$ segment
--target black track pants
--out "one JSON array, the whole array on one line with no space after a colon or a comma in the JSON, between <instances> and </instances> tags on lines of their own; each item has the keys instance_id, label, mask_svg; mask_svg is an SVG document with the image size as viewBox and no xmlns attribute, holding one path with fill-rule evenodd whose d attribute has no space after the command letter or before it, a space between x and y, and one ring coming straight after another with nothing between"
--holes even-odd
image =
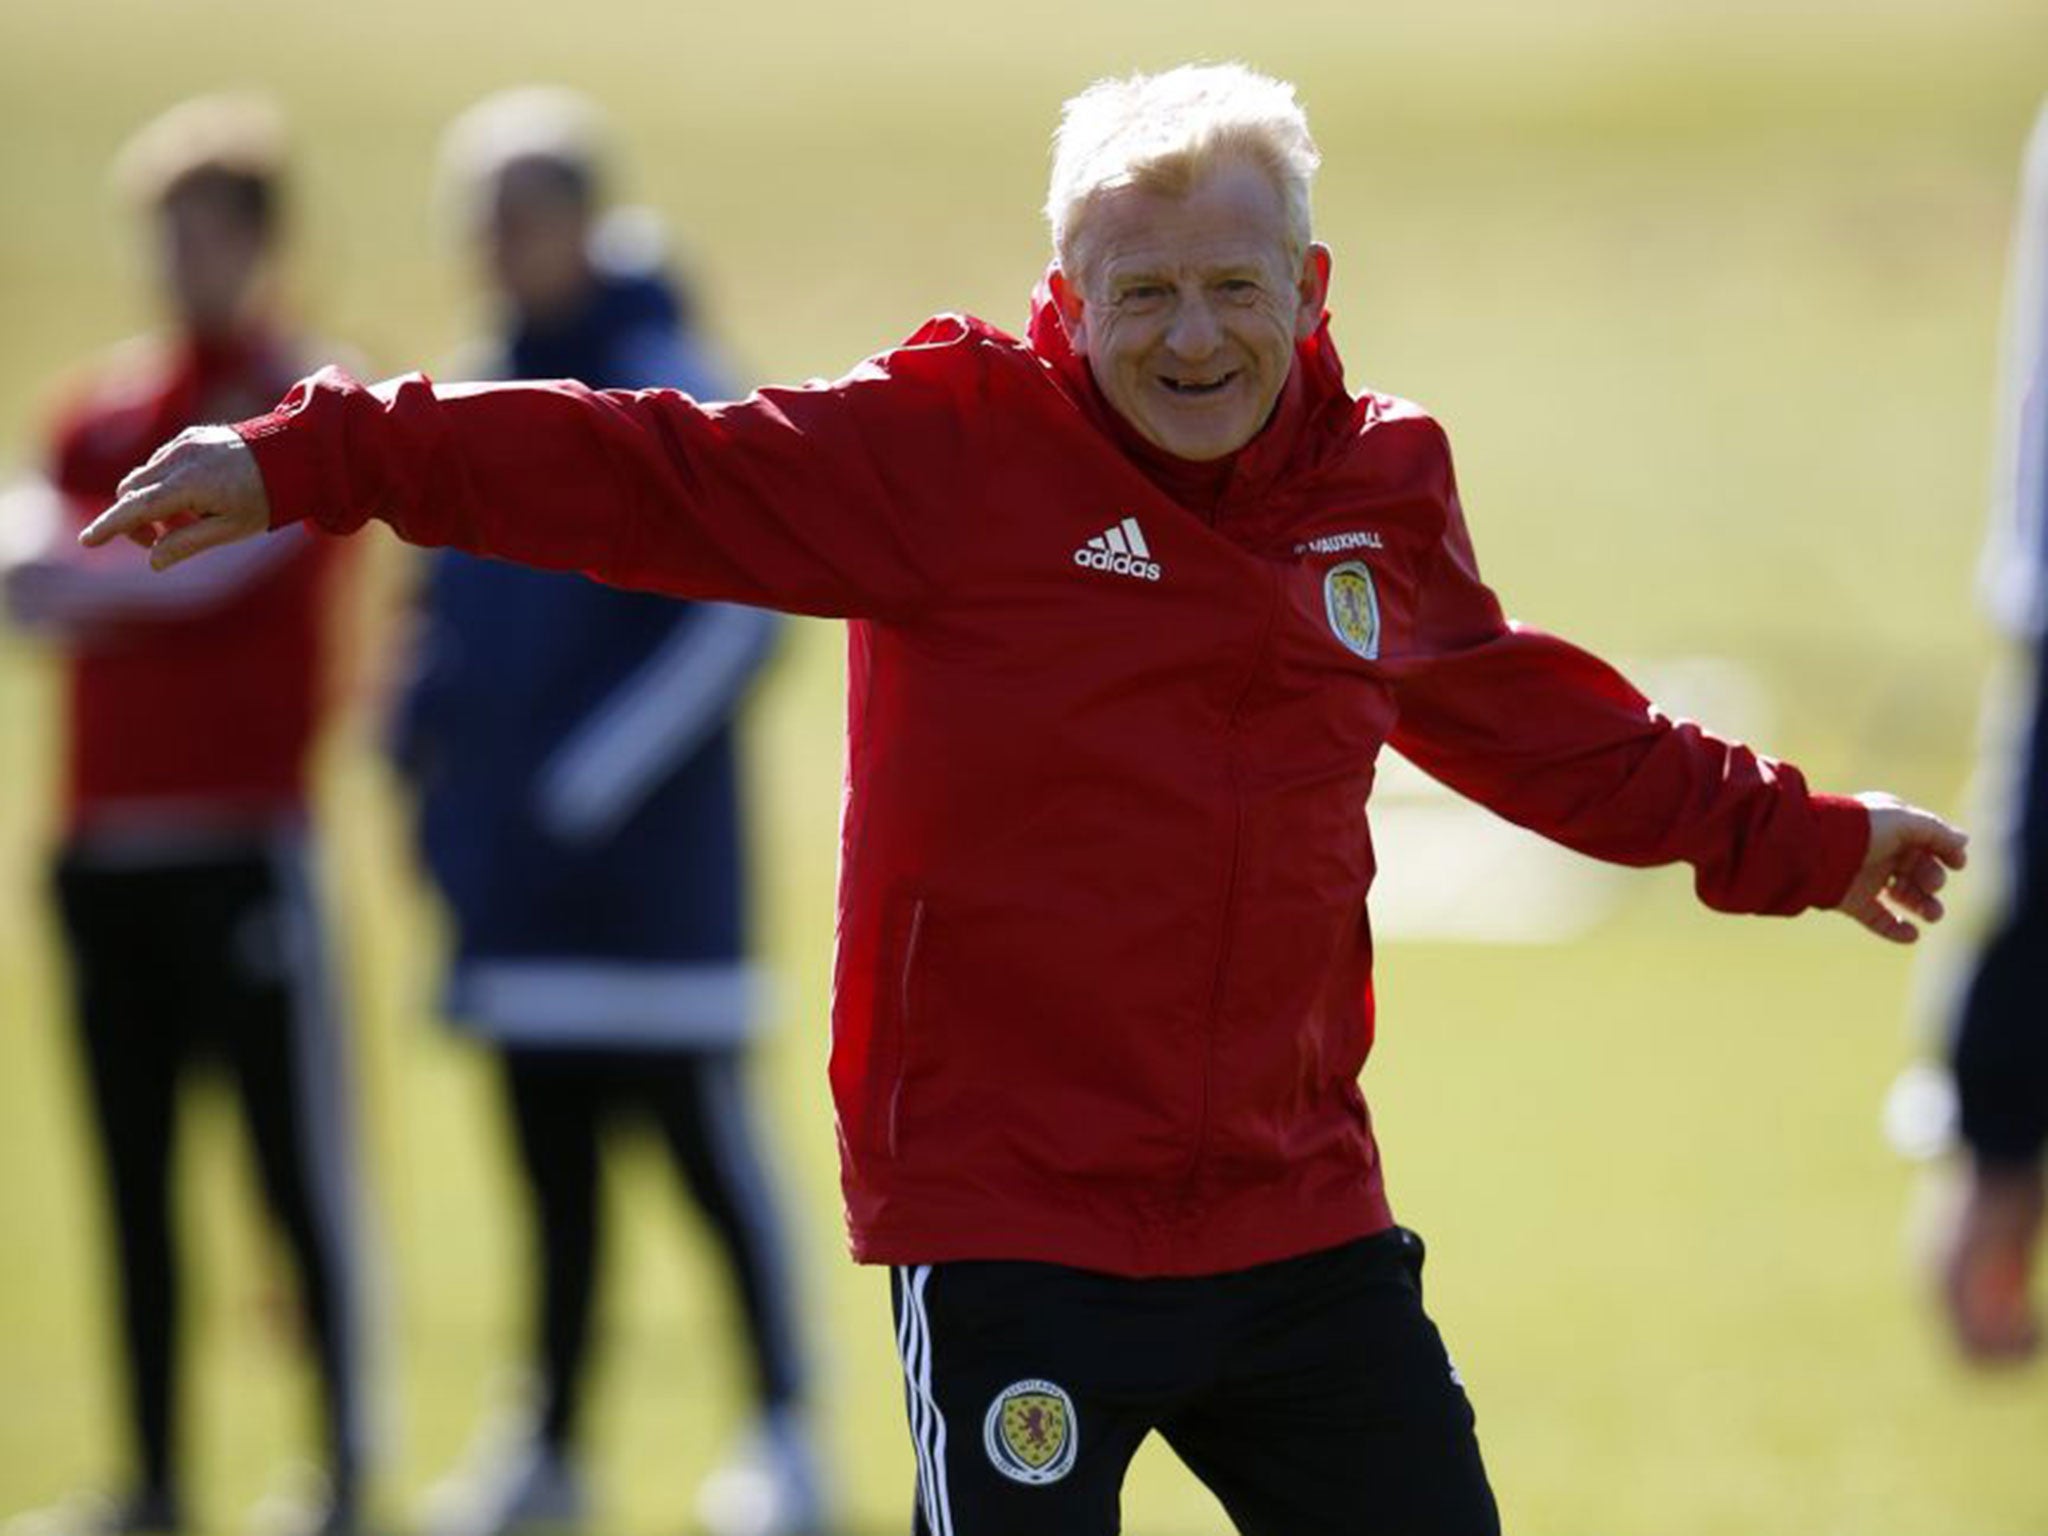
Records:
<instances>
[{"instance_id":1,"label":"black track pants","mask_svg":"<svg viewBox=\"0 0 2048 1536\"><path fill-rule=\"evenodd\" d=\"M1398 1228L1335 1249L1235 1273L1194 1279L1127 1279L1042 1264L964 1262L895 1270L893 1287L918 1475L917 1536L1109 1536L1120 1529L1120 1488L1133 1453L1154 1430L1218 1497L1244 1536L1497 1536L1500 1527L1464 1390L1420 1299L1421 1240Z\"/></svg>"},{"instance_id":2,"label":"black track pants","mask_svg":"<svg viewBox=\"0 0 2048 1536\"><path fill-rule=\"evenodd\" d=\"M263 1195L293 1260L319 1371L331 1468L345 1486L359 1471L365 1435L356 1195L344 1050L301 849L288 839L272 846L202 861L134 867L67 856L56 869L56 885L73 986L84 1068L113 1218L130 1419L140 1476L148 1488L174 1487L179 1448L179 1282L171 1219L176 1119L180 1095L202 1063L218 1060L231 1074L254 1150Z\"/></svg>"},{"instance_id":3,"label":"black track pants","mask_svg":"<svg viewBox=\"0 0 2048 1536\"><path fill-rule=\"evenodd\" d=\"M593 1299L601 1249L599 1181L600 1143L613 1120L631 1112L653 1123L728 1262L745 1323L754 1390L764 1408L792 1403L805 1383L784 1229L747 1105L740 1055L731 1049L652 1052L517 1049L503 1051L505 1084L520 1161L529 1192L539 1279L535 1311L535 1352L543 1380L542 1435L559 1449L573 1441L585 1382Z\"/></svg>"}]
</instances>

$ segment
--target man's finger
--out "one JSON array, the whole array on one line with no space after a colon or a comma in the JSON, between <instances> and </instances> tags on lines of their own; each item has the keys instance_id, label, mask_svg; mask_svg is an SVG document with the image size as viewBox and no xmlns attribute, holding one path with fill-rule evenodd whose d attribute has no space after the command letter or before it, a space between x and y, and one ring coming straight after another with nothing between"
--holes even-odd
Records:
<instances>
[{"instance_id":1,"label":"man's finger","mask_svg":"<svg viewBox=\"0 0 2048 1536\"><path fill-rule=\"evenodd\" d=\"M1945 883L1946 871L1936 860L1923 856L1914 856L1905 861L1890 877L1884 886L1884 894L1891 900L1932 921L1938 920L1945 908L1937 894Z\"/></svg>"},{"instance_id":2,"label":"man's finger","mask_svg":"<svg viewBox=\"0 0 2048 1536\"><path fill-rule=\"evenodd\" d=\"M1901 944L1911 944L1917 940L1918 930L1913 925L1889 911L1873 896L1844 909L1850 917L1876 935L1890 942Z\"/></svg>"},{"instance_id":3,"label":"man's finger","mask_svg":"<svg viewBox=\"0 0 2048 1536\"><path fill-rule=\"evenodd\" d=\"M151 548L150 565L154 570L163 571L194 555L234 540L238 536L232 524L223 517L207 517L171 532L158 539Z\"/></svg>"},{"instance_id":4,"label":"man's finger","mask_svg":"<svg viewBox=\"0 0 2048 1536\"><path fill-rule=\"evenodd\" d=\"M1874 898L1870 902L1866 925L1875 933L1890 942L1904 945L1915 943L1920 931L1912 922L1885 906L1881 900Z\"/></svg>"},{"instance_id":5,"label":"man's finger","mask_svg":"<svg viewBox=\"0 0 2048 1536\"><path fill-rule=\"evenodd\" d=\"M1930 815L1921 841L1926 850L1950 869L1962 870L1967 861L1967 847L1969 840L1967 833Z\"/></svg>"},{"instance_id":6,"label":"man's finger","mask_svg":"<svg viewBox=\"0 0 2048 1536\"><path fill-rule=\"evenodd\" d=\"M86 547L99 547L124 534L149 548L156 543L155 526L178 510L178 498L167 481L152 481L122 495L79 534L79 542Z\"/></svg>"},{"instance_id":7,"label":"man's finger","mask_svg":"<svg viewBox=\"0 0 2048 1536\"><path fill-rule=\"evenodd\" d=\"M117 499L133 491L166 478L160 471L164 463L180 447L185 435L181 433L159 445L143 463L132 469L123 477L116 490Z\"/></svg>"},{"instance_id":8,"label":"man's finger","mask_svg":"<svg viewBox=\"0 0 2048 1536\"><path fill-rule=\"evenodd\" d=\"M1905 912L1930 923L1939 922L1945 911L1943 903L1934 895L1916 883L1901 877L1895 879L1887 888L1885 896L1888 901Z\"/></svg>"}]
</instances>

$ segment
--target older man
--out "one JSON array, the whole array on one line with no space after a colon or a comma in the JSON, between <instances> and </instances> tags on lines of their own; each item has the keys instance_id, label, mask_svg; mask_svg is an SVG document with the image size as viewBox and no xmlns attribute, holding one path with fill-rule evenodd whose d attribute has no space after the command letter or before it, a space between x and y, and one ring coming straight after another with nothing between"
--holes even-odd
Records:
<instances>
[{"instance_id":1,"label":"older man","mask_svg":"<svg viewBox=\"0 0 2048 1536\"><path fill-rule=\"evenodd\" d=\"M1467 1536L1499 1529L1463 1391L1419 1299L1420 1240L1392 1223L1359 1076L1372 1039L1366 799L1385 744L1512 818L1587 853L1634 864L1688 860L1710 906L1771 914L1837 906L1892 940L1939 916L1943 866L1961 866L1962 834L1893 800L1812 796L1796 771L1665 716L1595 657L1507 621L1477 574L1441 429L1411 404L1347 390L1325 321L1331 255L1310 238L1307 186L1318 157L1290 88L1231 66L1097 84L1066 107L1049 205L1057 258L1024 341L948 316L838 381L722 405L561 385L437 390L417 376L368 390L331 371L303 383L270 416L181 440L141 469L89 539L136 536L159 564L302 518L339 532L378 516L407 536L682 594L850 617L852 694L832 1067L855 1257L892 1266L919 1477L918 1530L941 1536L1111 1533L1125 1466L1146 1434L1160 1431L1248 1532Z\"/></svg>"}]
</instances>

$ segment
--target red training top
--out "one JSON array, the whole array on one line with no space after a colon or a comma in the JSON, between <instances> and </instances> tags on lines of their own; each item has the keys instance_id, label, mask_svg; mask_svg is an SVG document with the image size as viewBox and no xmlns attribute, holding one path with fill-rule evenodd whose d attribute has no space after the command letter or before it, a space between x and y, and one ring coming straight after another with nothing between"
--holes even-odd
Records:
<instances>
[{"instance_id":1,"label":"red training top","mask_svg":"<svg viewBox=\"0 0 2048 1536\"><path fill-rule=\"evenodd\" d=\"M1691 861L1703 900L1722 909L1787 914L1840 899L1867 846L1867 815L1856 803L1810 795L1797 772L1662 714L1591 654L1507 621L1474 566L1442 430L1410 403L1348 392L1326 326L1303 345L1273 420L1230 464L1223 485L1136 457L1042 302L1027 345L972 319L944 316L840 380L707 407L671 391L595 392L573 383L435 388L417 374L367 390L331 370L299 384L275 412L244 424L280 527L307 517L338 533L380 517L403 536L666 592L852 618L848 746L831 1063L852 1247L864 1262L1035 1259L1134 1276L1222 1272L1332 1246L1390 1221L1360 1075L1374 1035L1367 894L1376 867L1365 812L1378 751L1389 743L1459 790L1577 850L1631 864Z\"/></svg>"},{"instance_id":2,"label":"red training top","mask_svg":"<svg viewBox=\"0 0 2048 1536\"><path fill-rule=\"evenodd\" d=\"M65 581L44 585L68 658L67 820L73 835L201 834L264 825L303 806L308 751L323 704L323 630L337 543L318 534L301 533L157 576L124 544L86 552L66 538L54 544ZM304 363L267 339L229 342L133 342L118 351L60 415L49 456L47 476L80 528L111 503L123 475L184 426L242 416L273 399Z\"/></svg>"}]
</instances>

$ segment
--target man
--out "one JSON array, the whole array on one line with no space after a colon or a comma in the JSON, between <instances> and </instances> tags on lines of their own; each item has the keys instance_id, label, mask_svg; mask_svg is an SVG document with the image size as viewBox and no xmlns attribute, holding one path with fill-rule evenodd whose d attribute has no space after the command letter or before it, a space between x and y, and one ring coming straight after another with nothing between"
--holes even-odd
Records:
<instances>
[{"instance_id":1,"label":"man","mask_svg":"<svg viewBox=\"0 0 2048 1536\"><path fill-rule=\"evenodd\" d=\"M2008 786L2010 870L1999 909L1964 990L1949 1050L1964 1148L1958 1204L1943 1247L1943 1297L1957 1341L1968 1357L1989 1363L2022 1360L2038 1349L2040 1329L2029 1290L2042 1243L2048 1146L2048 109L2043 109L2030 142L2013 258L1997 511L1986 564L1986 586L1996 618L2025 650L2030 701L2016 720Z\"/></svg>"},{"instance_id":2,"label":"man","mask_svg":"<svg viewBox=\"0 0 2048 1536\"><path fill-rule=\"evenodd\" d=\"M851 617L849 756L832 1066L855 1257L892 1265L919 1478L918 1530L940 1536L1113 1532L1124 1467L1157 1429L1248 1532L1470 1536L1499 1529L1464 1393L1419 1299L1420 1240L1392 1223L1358 1075L1372 1040L1367 802L1377 750L1390 743L1457 788L1578 850L1634 864L1689 860L1709 905L1777 914L1833 905L1896 941L1939 915L1943 865L1961 866L1962 834L1893 800L1811 796L1795 771L1662 715L1591 655L1507 621L1476 573L1441 429L1406 402L1346 392L1324 313L1332 256L1310 236L1308 190L1317 155L1291 88L1230 65L1097 84L1065 108L1048 205L1056 257L1024 341L948 316L834 384L760 393L737 406L556 387L436 391L417 377L367 391L329 372L262 419L189 437L138 472L87 542L135 536L160 566L303 515L340 530L379 515L406 534L675 591Z\"/></svg>"},{"instance_id":3,"label":"man","mask_svg":"<svg viewBox=\"0 0 2048 1536\"><path fill-rule=\"evenodd\" d=\"M329 985L306 845L307 761L326 710L326 628L335 598L339 543L315 532L300 531L159 584L60 535L6 572L4 598L14 621L47 637L63 658L67 698L66 815L56 883L94 1120L114 1217L135 1478L125 1497L95 1520L109 1530L178 1530L185 1522L177 1272L170 1223L178 1101L210 1056L232 1069L270 1208L291 1254L320 1379L331 1487L274 1514L289 1524L332 1531L353 1529L366 1439L353 1157L343 1033ZM318 355L283 324L277 287L286 177L279 121L263 102L224 96L187 102L146 128L124 152L122 179L146 218L171 330L117 350L78 391L55 430L44 476L15 495L17 515L40 505L55 533L74 531L106 508L133 456L183 425L246 413Z\"/></svg>"},{"instance_id":4,"label":"man","mask_svg":"<svg viewBox=\"0 0 2048 1536\"><path fill-rule=\"evenodd\" d=\"M805 1370L787 1240L745 1091L746 1053L759 1021L747 952L736 718L773 646L776 617L757 608L687 603L443 550L428 574L416 672L399 710L396 757L418 789L421 850L453 916L457 948L447 990L451 1017L495 1049L535 1235L534 1400L529 1421L437 1489L428 1523L435 1536L477 1536L582 1523L587 1504L579 1443L600 1246L600 1141L623 1121L658 1132L709 1224L737 1291L757 1418L740 1453L701 1490L700 1516L710 1532L770 1536L819 1528L822 1492L804 1413ZM683 297L646 253L605 237L602 131L593 107L567 92L534 88L501 93L476 105L450 129L446 157L502 317L502 335L477 351L472 377L580 379L594 384L720 391L708 352L685 321Z\"/></svg>"}]
</instances>

